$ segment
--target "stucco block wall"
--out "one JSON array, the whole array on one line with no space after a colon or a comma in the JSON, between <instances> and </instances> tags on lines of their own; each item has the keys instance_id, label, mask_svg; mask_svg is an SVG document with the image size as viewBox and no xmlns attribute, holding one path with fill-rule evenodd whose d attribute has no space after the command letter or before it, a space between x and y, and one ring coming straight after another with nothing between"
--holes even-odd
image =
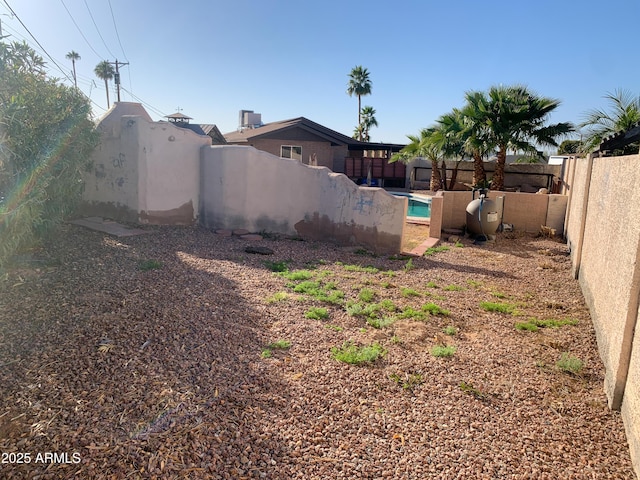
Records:
<instances>
[{"instance_id":1,"label":"stucco block wall","mask_svg":"<svg viewBox=\"0 0 640 480\"><path fill-rule=\"evenodd\" d=\"M590 185L579 274L579 280L589 306L597 336L600 353L606 366L605 391L613 404L616 390L624 390L624 378L626 367L620 365L621 358L629 354L622 349L630 349L631 345L625 344L625 334L629 303L635 289L633 282L640 239L640 191L637 187L640 177L637 156L594 159Z\"/></svg>"},{"instance_id":2,"label":"stucco block wall","mask_svg":"<svg viewBox=\"0 0 640 480\"><path fill-rule=\"evenodd\" d=\"M283 159L251 147L235 146L213 146L202 149L201 177L203 194L200 209L200 223L209 228L243 228L253 231L265 231L299 236L311 239L329 240L344 245L361 245L380 253L400 253L407 206L407 199L394 197L382 189L359 187L342 174L333 173L325 167L311 167L294 160Z\"/></svg>"},{"instance_id":3,"label":"stucco block wall","mask_svg":"<svg viewBox=\"0 0 640 480\"><path fill-rule=\"evenodd\" d=\"M211 144L211 137L198 135L187 129L180 128L166 122L153 122L141 105L127 102L117 102L99 122L98 128L101 133L101 144L92 157L93 169L84 176L85 186L83 197L85 212L125 221L164 224L191 224L196 220L199 194L200 147Z\"/></svg>"},{"instance_id":4,"label":"stucco block wall","mask_svg":"<svg viewBox=\"0 0 640 480\"><path fill-rule=\"evenodd\" d=\"M637 335L640 310L640 191L637 186L640 181L640 155L620 157L594 158L570 160L568 184L570 198L566 230L567 240L571 248L573 272L578 279L590 312L596 335L600 355L605 367L604 388L611 408L621 410L636 473L640 473L640 340Z\"/></svg>"},{"instance_id":5,"label":"stucco block wall","mask_svg":"<svg viewBox=\"0 0 640 480\"><path fill-rule=\"evenodd\" d=\"M635 335L632 348L632 352L628 378L621 409L621 414L624 423L632 459L636 473L640 475L640 335Z\"/></svg>"},{"instance_id":6,"label":"stucco block wall","mask_svg":"<svg viewBox=\"0 0 640 480\"><path fill-rule=\"evenodd\" d=\"M495 201L500 196L505 197L504 202L503 222L514 225L515 230L530 232L539 232L542 225L547 225L550 221L557 226L558 234L562 233L562 226L564 222L564 210L567 200L565 196L559 195L533 194L526 193L489 191L489 198ZM439 237L441 229L462 228L466 223L466 206L473 200L472 191L444 191L437 194L432 200L432 209L431 224L432 236ZM433 201L437 198L438 203L434 206ZM550 200L553 206L550 210L549 206ZM442 205L439 203L442 197Z\"/></svg>"}]
</instances>

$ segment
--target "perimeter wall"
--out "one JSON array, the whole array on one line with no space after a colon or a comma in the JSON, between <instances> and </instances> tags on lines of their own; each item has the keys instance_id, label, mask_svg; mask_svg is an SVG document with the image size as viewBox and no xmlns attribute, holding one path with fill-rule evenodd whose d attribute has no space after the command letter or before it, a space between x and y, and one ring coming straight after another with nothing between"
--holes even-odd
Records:
<instances>
[{"instance_id":1,"label":"perimeter wall","mask_svg":"<svg viewBox=\"0 0 640 480\"><path fill-rule=\"evenodd\" d=\"M640 291L640 173L640 154L630 156L598 158L591 157L566 160L567 178L565 184L569 197L566 221L566 239L571 250L573 274L579 281L595 328L599 352L606 369L604 386L610 407L621 411L636 473L640 473L640 341L636 332L638 324Z\"/></svg>"},{"instance_id":2,"label":"perimeter wall","mask_svg":"<svg viewBox=\"0 0 640 480\"><path fill-rule=\"evenodd\" d=\"M207 228L246 229L252 232L280 233L304 238L331 241L341 245L363 246L377 253L397 253L401 251L407 204L407 199L395 197L380 188L358 187L343 174L334 173L325 167L311 167L295 160L284 159L246 146L229 146L211 147L211 139L167 122L154 122L139 103L116 102L100 121L101 143L92 158L92 169L85 175L82 213L126 222L158 224L201 224Z\"/></svg>"}]
</instances>

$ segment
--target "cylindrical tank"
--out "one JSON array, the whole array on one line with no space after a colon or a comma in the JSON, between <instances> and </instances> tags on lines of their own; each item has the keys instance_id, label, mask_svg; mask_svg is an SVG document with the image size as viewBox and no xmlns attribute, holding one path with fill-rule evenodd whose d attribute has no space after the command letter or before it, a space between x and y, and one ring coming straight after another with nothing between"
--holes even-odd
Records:
<instances>
[{"instance_id":1,"label":"cylindrical tank","mask_svg":"<svg viewBox=\"0 0 640 480\"><path fill-rule=\"evenodd\" d=\"M493 200L481 196L481 197L470 202L466 208L466 219L467 231L474 235L494 235L499 226L500 220L497 205Z\"/></svg>"}]
</instances>

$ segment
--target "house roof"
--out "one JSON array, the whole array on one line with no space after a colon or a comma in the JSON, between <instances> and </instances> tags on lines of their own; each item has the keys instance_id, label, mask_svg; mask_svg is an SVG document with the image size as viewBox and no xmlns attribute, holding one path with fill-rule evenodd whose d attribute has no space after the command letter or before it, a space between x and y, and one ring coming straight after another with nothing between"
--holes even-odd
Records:
<instances>
[{"instance_id":1,"label":"house roof","mask_svg":"<svg viewBox=\"0 0 640 480\"><path fill-rule=\"evenodd\" d=\"M193 119L190 117L179 112L168 115L166 115L165 118L171 119L175 121L180 121Z\"/></svg>"},{"instance_id":2,"label":"house roof","mask_svg":"<svg viewBox=\"0 0 640 480\"><path fill-rule=\"evenodd\" d=\"M204 133L212 138L215 144L225 144L227 143L225 138L218 128L215 124L200 124L199 126L201 127Z\"/></svg>"},{"instance_id":3,"label":"house roof","mask_svg":"<svg viewBox=\"0 0 640 480\"><path fill-rule=\"evenodd\" d=\"M404 145L363 142L360 141L323 126L304 117L299 117L291 119L268 123L256 128L250 128L240 131L230 132L223 135L228 143L243 144L262 137L278 132L285 132L292 129L298 128L309 132L331 143L332 146L348 145L349 150L359 151L364 150L386 150L399 151Z\"/></svg>"},{"instance_id":4,"label":"house roof","mask_svg":"<svg viewBox=\"0 0 640 480\"><path fill-rule=\"evenodd\" d=\"M598 151L602 152L605 151L610 151L623 148L632 143L640 141L640 122L638 122L628 130L625 132L620 132L604 139L600 145Z\"/></svg>"}]
</instances>

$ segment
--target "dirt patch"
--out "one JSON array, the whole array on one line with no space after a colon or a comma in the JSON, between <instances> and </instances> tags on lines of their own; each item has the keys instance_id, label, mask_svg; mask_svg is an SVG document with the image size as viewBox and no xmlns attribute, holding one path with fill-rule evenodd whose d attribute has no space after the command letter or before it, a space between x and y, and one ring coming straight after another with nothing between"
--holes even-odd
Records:
<instances>
[{"instance_id":1,"label":"dirt patch","mask_svg":"<svg viewBox=\"0 0 640 480\"><path fill-rule=\"evenodd\" d=\"M408 222L406 222L404 231L403 240L403 251L407 252L412 250L419 245L429 237L429 225L419 224Z\"/></svg>"}]
</instances>

